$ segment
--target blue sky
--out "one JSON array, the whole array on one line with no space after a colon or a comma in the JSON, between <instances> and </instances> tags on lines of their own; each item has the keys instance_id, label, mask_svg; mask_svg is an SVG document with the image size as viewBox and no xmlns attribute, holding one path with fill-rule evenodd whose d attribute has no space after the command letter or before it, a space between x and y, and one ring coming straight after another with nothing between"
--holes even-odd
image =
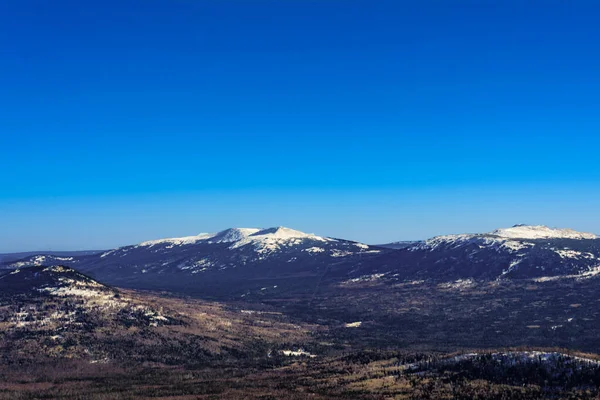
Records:
<instances>
[{"instance_id":1,"label":"blue sky","mask_svg":"<svg viewBox=\"0 0 600 400\"><path fill-rule=\"evenodd\" d=\"M164 236L181 236L231 227L284 225L324 235L340 236L371 243L425 237L442 233L488 230L517 223L538 223L600 232L600 166L597 155L600 143L600 63L598 22L600 5L591 1L343 1L111 0L101 1L0 1L0 142L2 169L0 176L0 250L104 248Z\"/></svg>"}]
</instances>

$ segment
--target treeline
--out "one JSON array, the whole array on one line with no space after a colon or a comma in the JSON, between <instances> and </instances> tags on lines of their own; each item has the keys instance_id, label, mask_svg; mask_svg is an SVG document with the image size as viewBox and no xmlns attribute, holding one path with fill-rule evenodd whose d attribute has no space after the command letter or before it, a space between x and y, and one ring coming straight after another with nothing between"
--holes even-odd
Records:
<instances>
[{"instance_id":1,"label":"treeline","mask_svg":"<svg viewBox=\"0 0 600 400\"><path fill-rule=\"evenodd\" d=\"M474 380L481 379L500 384L506 384L516 386L535 385L550 390L567 390L575 388L589 389L596 391L600 386L600 363L578 360L570 356L559 354L546 355L542 354L493 354L489 353L450 362L446 359L434 359L419 363L417 367L406 371L405 374L432 374L443 375L452 380Z\"/></svg>"}]
</instances>

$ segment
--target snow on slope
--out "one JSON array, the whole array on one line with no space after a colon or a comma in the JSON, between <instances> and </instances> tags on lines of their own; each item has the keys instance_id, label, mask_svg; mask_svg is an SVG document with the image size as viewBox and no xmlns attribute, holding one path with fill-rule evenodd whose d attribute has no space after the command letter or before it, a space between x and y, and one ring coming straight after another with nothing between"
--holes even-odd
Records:
<instances>
[{"instance_id":1,"label":"snow on slope","mask_svg":"<svg viewBox=\"0 0 600 400\"><path fill-rule=\"evenodd\" d=\"M212 235L208 243L234 243L243 240L252 235L257 234L257 232L260 232L260 229L252 228L231 228Z\"/></svg>"},{"instance_id":2,"label":"snow on slope","mask_svg":"<svg viewBox=\"0 0 600 400\"><path fill-rule=\"evenodd\" d=\"M157 245L165 244L169 244L175 246L185 245L189 244L193 244L198 242L207 240L213 237L214 235L204 233L194 236L183 237L177 238L169 238L153 240L143 242L138 245L140 247L151 247Z\"/></svg>"},{"instance_id":3,"label":"snow on slope","mask_svg":"<svg viewBox=\"0 0 600 400\"><path fill-rule=\"evenodd\" d=\"M176 246L195 244L199 242L212 243L234 243L245 239L252 235L261 231L260 229L252 228L232 228L220 232L211 234L207 233L202 233L195 236L191 236L175 238L169 238L146 241L139 244L135 247L149 247L166 244L170 245L169 248Z\"/></svg>"},{"instance_id":4,"label":"snow on slope","mask_svg":"<svg viewBox=\"0 0 600 400\"><path fill-rule=\"evenodd\" d=\"M132 285L133 280L137 286L140 276L153 285L162 285L164 278L157 279L156 275L168 276L176 283L178 279L173 275L183 271L188 274L216 275L226 270L232 270L238 267L247 266L257 274L274 274L273 265L281 265L286 274L298 273L307 270L314 272L328 262L345 263L344 257L362 256L370 257L382 250L355 242L323 237L283 227L265 229L249 228L234 228L211 234L145 241L136 245L125 246L96 255L74 260L66 265L76 264L78 269L110 284ZM20 262L19 266L39 264L28 259ZM240 276L249 272L235 272Z\"/></svg>"},{"instance_id":5,"label":"snow on slope","mask_svg":"<svg viewBox=\"0 0 600 400\"><path fill-rule=\"evenodd\" d=\"M303 240L308 239L321 242L336 241L333 239L328 239L311 234L307 234L299 231L283 227L279 227L277 228L271 228L259 231L233 243L229 248L233 249L248 245L253 245L256 251L261 254L268 253L278 250L281 246L289 246L298 244Z\"/></svg>"},{"instance_id":6,"label":"snow on slope","mask_svg":"<svg viewBox=\"0 0 600 400\"><path fill-rule=\"evenodd\" d=\"M272 250L282 244L293 244L303 239L308 239L325 242L330 241L334 241L334 239L328 239L318 236L283 227L277 227L275 228L262 229L252 228L233 228L222 231L215 234L201 234L196 236L192 236L177 238L170 238L147 241L139 244L134 247L149 247L167 244L169 249L170 247L194 244L201 242L212 244L215 243L231 243L230 249L237 248L251 244L265 251ZM113 250L104 254L112 253Z\"/></svg>"},{"instance_id":7,"label":"snow on slope","mask_svg":"<svg viewBox=\"0 0 600 400\"><path fill-rule=\"evenodd\" d=\"M267 229L249 228L233 228L212 234L202 234L195 236L154 240L143 242L137 245L118 248L103 253L100 258L111 256L124 257L139 250L150 249L154 253L170 250L183 249L187 246L198 245L223 245L215 247L215 254L223 254L223 246L230 250L235 250L243 248L251 248L253 252L257 254L259 260L285 249L291 249L296 246L307 246L311 248L307 253L314 254L326 252L320 244L339 242L335 239L322 237L283 227L276 227ZM349 242L343 246L351 251L347 254L367 252L370 248L364 244ZM213 264L210 260L196 260L191 264L183 264L183 269L194 269L199 266L207 268Z\"/></svg>"}]
</instances>

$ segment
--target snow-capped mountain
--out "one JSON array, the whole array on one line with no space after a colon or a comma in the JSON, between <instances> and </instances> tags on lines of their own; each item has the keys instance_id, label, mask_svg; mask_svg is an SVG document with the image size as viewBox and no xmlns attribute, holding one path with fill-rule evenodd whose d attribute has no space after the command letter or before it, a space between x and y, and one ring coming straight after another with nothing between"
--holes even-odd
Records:
<instances>
[{"instance_id":1,"label":"snow-capped mountain","mask_svg":"<svg viewBox=\"0 0 600 400\"><path fill-rule=\"evenodd\" d=\"M512 227L481 234L465 234L438 236L421 242L404 243L400 246L370 246L356 242L319 236L281 227L264 229L252 228L234 228L211 234L153 240L90 255L65 257L55 256L33 256L5 265L6 268L20 268L32 265L50 265L58 263L70 266L107 284L132 288L176 291L214 297L232 297L239 298L248 294L264 296L298 291L309 293L324 284L339 282L365 282L374 280L436 280L445 282L471 278L481 280L512 279L529 279L590 278L600 274L600 238L594 234L539 226L516 225Z\"/></svg>"},{"instance_id":2,"label":"snow-capped mountain","mask_svg":"<svg viewBox=\"0 0 600 400\"><path fill-rule=\"evenodd\" d=\"M137 288L210 292L219 295L230 293L240 296L246 292L266 288L284 290L288 287L306 284L311 287L325 275L345 274L355 266L388 250L355 242L318 236L283 227L265 229L249 228L234 228L211 234L146 241L135 245L122 247L97 254L60 261L109 284ZM44 265L48 260L47 256L33 256L7 265L14 268L30 265Z\"/></svg>"},{"instance_id":3,"label":"snow-capped mountain","mask_svg":"<svg viewBox=\"0 0 600 400\"><path fill-rule=\"evenodd\" d=\"M260 257L264 258L274 254L286 247L288 248L308 242L319 243L335 242L335 239L324 238L313 234L308 234L295 230L283 227L264 229L246 228L233 228L213 234L202 234L195 236L154 240L141 243L136 246L130 246L102 253L100 257L104 257L123 250L128 251L141 248L151 248L155 250L159 248L168 249L190 245L206 244L210 245L227 244L229 249L232 250L246 246L250 246ZM358 250L364 249L364 246L356 244Z\"/></svg>"},{"instance_id":4,"label":"snow-capped mountain","mask_svg":"<svg viewBox=\"0 0 600 400\"><path fill-rule=\"evenodd\" d=\"M553 279L557 277L573 277L586 278L600 274L600 238L594 234L578 232L571 229L558 229L541 226L516 225L510 228L500 229L484 234L463 234L439 236L400 250L392 255L386 257L385 266L378 269L393 273L401 277L424 279L439 279L443 280L473 278L479 279L520 278Z\"/></svg>"}]
</instances>

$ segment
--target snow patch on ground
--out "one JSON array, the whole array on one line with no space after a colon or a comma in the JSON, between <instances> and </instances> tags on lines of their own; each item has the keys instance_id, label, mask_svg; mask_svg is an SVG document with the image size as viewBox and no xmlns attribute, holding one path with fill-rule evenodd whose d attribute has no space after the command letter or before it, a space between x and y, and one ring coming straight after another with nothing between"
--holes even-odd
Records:
<instances>
[{"instance_id":1,"label":"snow patch on ground","mask_svg":"<svg viewBox=\"0 0 600 400\"><path fill-rule=\"evenodd\" d=\"M508 269L502 271L501 276L508 274L517 268L518 266L522 261L522 259L516 259L512 261L509 266Z\"/></svg>"},{"instance_id":2,"label":"snow patch on ground","mask_svg":"<svg viewBox=\"0 0 600 400\"><path fill-rule=\"evenodd\" d=\"M581 252L568 249L557 249L555 250L554 250L561 258L566 259L579 259L583 258L588 259L594 259L596 258L594 254L587 252Z\"/></svg>"},{"instance_id":3,"label":"snow patch on ground","mask_svg":"<svg viewBox=\"0 0 600 400\"><path fill-rule=\"evenodd\" d=\"M181 270L190 270L194 274L208 270L210 268L215 266L214 262L207 258L203 258L190 263L182 263L177 267Z\"/></svg>"},{"instance_id":4,"label":"snow patch on ground","mask_svg":"<svg viewBox=\"0 0 600 400\"><path fill-rule=\"evenodd\" d=\"M535 245L532 243L516 241L512 240L508 240L501 245L503 247L514 252L532 247Z\"/></svg>"},{"instance_id":5,"label":"snow patch on ground","mask_svg":"<svg viewBox=\"0 0 600 400\"><path fill-rule=\"evenodd\" d=\"M579 275L580 278L584 279L594 277L600 275L600 265L598 266L597 266L589 268L589 270L584 272Z\"/></svg>"},{"instance_id":6,"label":"snow patch on ground","mask_svg":"<svg viewBox=\"0 0 600 400\"><path fill-rule=\"evenodd\" d=\"M313 247L309 248L302 250L309 253L321 253L325 252L325 249L318 247Z\"/></svg>"},{"instance_id":7,"label":"snow patch on ground","mask_svg":"<svg viewBox=\"0 0 600 400\"><path fill-rule=\"evenodd\" d=\"M343 284L355 283L364 282L371 282L379 279L388 274L386 273L378 273L376 274L365 275L345 281L344 280Z\"/></svg>"},{"instance_id":8,"label":"snow patch on ground","mask_svg":"<svg viewBox=\"0 0 600 400\"><path fill-rule=\"evenodd\" d=\"M471 288L475 286L476 282L472 279L459 279L453 282L447 282L439 284L438 287L445 289L458 290Z\"/></svg>"},{"instance_id":9,"label":"snow patch on ground","mask_svg":"<svg viewBox=\"0 0 600 400\"><path fill-rule=\"evenodd\" d=\"M283 355L290 357L298 357L302 356L311 358L315 358L317 356L307 352L303 349L299 349L297 350L282 350Z\"/></svg>"},{"instance_id":10,"label":"snow patch on ground","mask_svg":"<svg viewBox=\"0 0 600 400\"><path fill-rule=\"evenodd\" d=\"M565 275L549 276L538 277L533 279L533 281L540 283L560 280L567 279L588 279L593 278L600 275L600 265L598 266L587 268L589 269L578 274Z\"/></svg>"},{"instance_id":11,"label":"snow patch on ground","mask_svg":"<svg viewBox=\"0 0 600 400\"><path fill-rule=\"evenodd\" d=\"M346 257L354 254L354 253L350 251L340 250L335 249L331 251L331 256L334 257Z\"/></svg>"}]
</instances>

